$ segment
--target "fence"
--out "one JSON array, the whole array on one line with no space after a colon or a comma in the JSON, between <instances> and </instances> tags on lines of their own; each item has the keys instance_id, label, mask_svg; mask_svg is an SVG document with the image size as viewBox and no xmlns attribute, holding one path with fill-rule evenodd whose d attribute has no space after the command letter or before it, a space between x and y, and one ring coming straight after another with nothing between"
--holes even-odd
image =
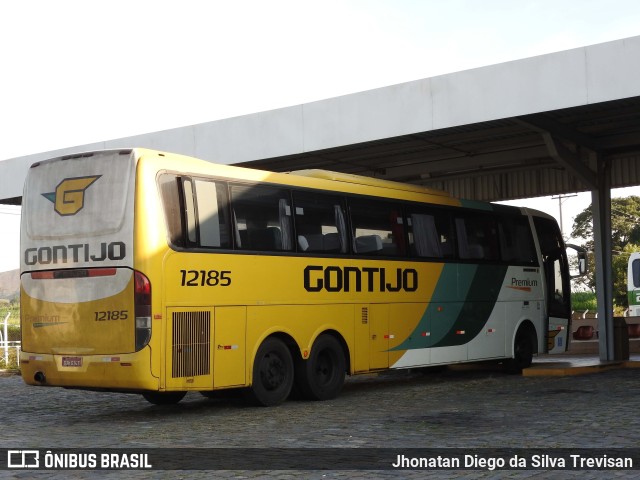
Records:
<instances>
[{"instance_id":1,"label":"fence","mask_svg":"<svg viewBox=\"0 0 640 480\"><path fill-rule=\"evenodd\" d=\"M11 349L15 348L16 354L16 363L19 363L20 353L20 341L9 341L8 330L8 322L12 312L8 312L5 318L4 317L3 327L0 333L0 352L2 352L2 356L0 359L0 365L5 367L9 366L9 362L10 354Z\"/></svg>"}]
</instances>

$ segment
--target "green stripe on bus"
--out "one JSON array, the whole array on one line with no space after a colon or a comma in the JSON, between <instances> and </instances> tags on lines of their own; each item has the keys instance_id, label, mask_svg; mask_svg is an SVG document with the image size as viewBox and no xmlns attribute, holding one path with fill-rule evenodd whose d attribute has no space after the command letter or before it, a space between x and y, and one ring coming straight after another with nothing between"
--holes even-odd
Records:
<instances>
[{"instance_id":1,"label":"green stripe on bus","mask_svg":"<svg viewBox=\"0 0 640 480\"><path fill-rule=\"evenodd\" d=\"M502 287L508 266L459 264L446 264L443 269L432 298L416 328L409 337L391 351L460 345L468 342L480 333L488 321ZM447 300L453 298L464 298L465 302L452 302ZM429 332L429 336L424 336L421 332Z\"/></svg>"}]
</instances>

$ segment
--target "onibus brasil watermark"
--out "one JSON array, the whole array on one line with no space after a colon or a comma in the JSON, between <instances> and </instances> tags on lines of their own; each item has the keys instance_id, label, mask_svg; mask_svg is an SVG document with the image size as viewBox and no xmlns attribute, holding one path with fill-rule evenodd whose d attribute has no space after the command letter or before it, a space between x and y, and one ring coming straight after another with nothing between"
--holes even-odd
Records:
<instances>
[{"instance_id":1,"label":"onibus brasil watermark","mask_svg":"<svg viewBox=\"0 0 640 480\"><path fill-rule=\"evenodd\" d=\"M38 450L23 449L25 450L7 450L7 468L12 469L134 469L149 469L153 468L147 453L127 453L119 452L115 453L67 452L61 453L48 450L43 453Z\"/></svg>"}]
</instances>

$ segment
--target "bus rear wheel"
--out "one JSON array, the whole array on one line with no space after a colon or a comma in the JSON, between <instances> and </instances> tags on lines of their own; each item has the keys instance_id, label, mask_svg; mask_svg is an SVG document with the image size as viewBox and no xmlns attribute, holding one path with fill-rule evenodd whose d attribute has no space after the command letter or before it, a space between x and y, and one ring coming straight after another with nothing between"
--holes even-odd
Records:
<instances>
[{"instance_id":1,"label":"bus rear wheel","mask_svg":"<svg viewBox=\"0 0 640 480\"><path fill-rule=\"evenodd\" d=\"M289 395L293 386L294 372L293 361L289 349L280 339L271 337L265 340L259 348L254 361L252 386L250 390L253 398L260 406L275 406L285 401Z\"/></svg>"},{"instance_id":2,"label":"bus rear wheel","mask_svg":"<svg viewBox=\"0 0 640 480\"><path fill-rule=\"evenodd\" d=\"M187 392L146 392L142 394L143 398L149 402L155 405L171 405L179 403L183 399Z\"/></svg>"},{"instance_id":3,"label":"bus rear wheel","mask_svg":"<svg viewBox=\"0 0 640 480\"><path fill-rule=\"evenodd\" d=\"M298 360L296 367L296 387L304 398L314 400L328 400L336 397L342 389L344 382L346 370L346 363L344 353L341 345L335 337L326 334L320 336L315 342L311 350L311 354L307 360Z\"/></svg>"}]
</instances>

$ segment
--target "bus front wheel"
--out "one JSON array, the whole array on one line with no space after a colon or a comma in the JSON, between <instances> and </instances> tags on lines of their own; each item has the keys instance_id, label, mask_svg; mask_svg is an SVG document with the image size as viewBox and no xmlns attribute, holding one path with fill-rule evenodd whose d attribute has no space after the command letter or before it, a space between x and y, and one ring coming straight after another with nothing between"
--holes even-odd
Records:
<instances>
[{"instance_id":1,"label":"bus front wheel","mask_svg":"<svg viewBox=\"0 0 640 480\"><path fill-rule=\"evenodd\" d=\"M259 348L254 361L252 386L250 390L253 398L260 406L275 406L285 401L289 395L293 386L294 370L291 354L284 342L277 338L272 337L265 340Z\"/></svg>"},{"instance_id":2,"label":"bus front wheel","mask_svg":"<svg viewBox=\"0 0 640 480\"><path fill-rule=\"evenodd\" d=\"M523 369L528 368L532 363L534 348L533 339L531 334L528 329L521 329L517 332L514 344L514 357L508 360L505 364L507 372L516 374L521 373Z\"/></svg>"},{"instance_id":3,"label":"bus front wheel","mask_svg":"<svg viewBox=\"0 0 640 480\"><path fill-rule=\"evenodd\" d=\"M342 347L335 337L326 334L320 336L313 345L310 356L307 360L299 360L296 366L296 386L305 398L313 400L326 400L334 398L339 394L343 386L346 372L346 362Z\"/></svg>"}]
</instances>

